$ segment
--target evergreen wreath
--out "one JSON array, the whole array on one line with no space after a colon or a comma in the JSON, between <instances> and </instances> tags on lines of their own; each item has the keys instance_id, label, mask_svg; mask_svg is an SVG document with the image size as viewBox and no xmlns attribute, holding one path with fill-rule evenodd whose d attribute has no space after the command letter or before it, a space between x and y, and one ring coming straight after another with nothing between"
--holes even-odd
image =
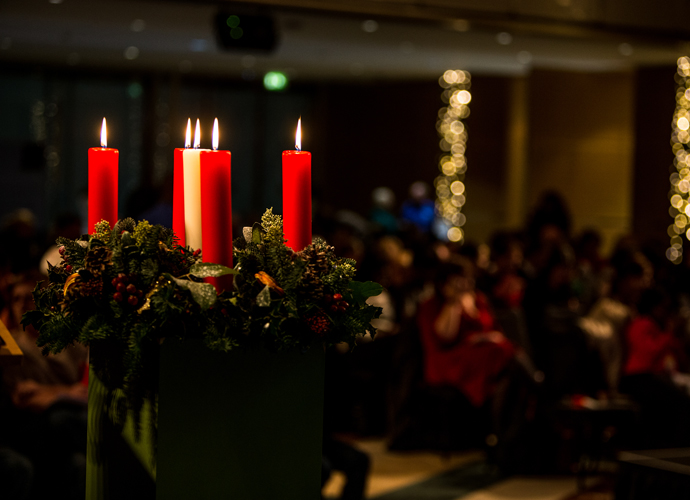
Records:
<instances>
[{"instance_id":1,"label":"evergreen wreath","mask_svg":"<svg viewBox=\"0 0 690 500\"><path fill-rule=\"evenodd\" d=\"M245 228L242 236L234 240L235 269L203 261L201 251L179 246L172 229L128 218L117 222L113 228L105 221L97 223L94 234L75 239L57 238L62 261L57 266L49 265L49 282L39 284L33 292L36 309L25 313L21 324L31 325L39 331L38 344L45 353L56 353L75 342L91 346L91 368L109 391L123 390L128 404L118 412L123 422L128 409L132 411L138 429L140 412L145 398L155 404L158 385L159 346L166 339L201 339L209 349L224 351L239 348L262 348L274 351L292 349L305 350L345 342L353 347L359 335L376 332L369 322L380 315L381 308L367 304L366 299L383 291L378 283L355 281L355 261L337 257L333 247L317 238L302 251L295 252L285 245L281 218L269 209L252 228ZM213 285L203 282L203 278L227 275L234 275L232 288L219 294Z\"/></svg>"}]
</instances>

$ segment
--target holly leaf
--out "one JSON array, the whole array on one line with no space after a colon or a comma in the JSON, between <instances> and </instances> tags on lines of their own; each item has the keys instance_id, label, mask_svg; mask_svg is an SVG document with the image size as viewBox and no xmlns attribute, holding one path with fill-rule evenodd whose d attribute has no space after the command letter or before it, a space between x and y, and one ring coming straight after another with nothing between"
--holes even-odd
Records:
<instances>
[{"instance_id":1,"label":"holly leaf","mask_svg":"<svg viewBox=\"0 0 690 500\"><path fill-rule=\"evenodd\" d=\"M213 285L206 283L201 283L175 278L173 278L177 285L184 289L189 290L195 302L204 310L208 309L216 303L217 299L217 295L215 287Z\"/></svg>"},{"instance_id":2,"label":"holly leaf","mask_svg":"<svg viewBox=\"0 0 690 500\"><path fill-rule=\"evenodd\" d=\"M40 330L41 326L48 317L42 311L38 310L31 310L24 313L22 317L21 323L24 328L32 324L37 330Z\"/></svg>"},{"instance_id":3,"label":"holly leaf","mask_svg":"<svg viewBox=\"0 0 690 500\"><path fill-rule=\"evenodd\" d=\"M189 273L198 278L217 277L232 274L239 274L239 272L231 268L218 264L201 262L203 263L198 263L191 266Z\"/></svg>"},{"instance_id":4,"label":"holly leaf","mask_svg":"<svg viewBox=\"0 0 690 500\"><path fill-rule=\"evenodd\" d=\"M64 283L65 279L66 279L66 275L62 273L59 267L53 265L49 262L47 262L48 266L48 277L50 283Z\"/></svg>"},{"instance_id":5,"label":"holly leaf","mask_svg":"<svg viewBox=\"0 0 690 500\"><path fill-rule=\"evenodd\" d=\"M360 304L364 304L369 297L376 296L382 293L384 289L380 284L370 281L365 282L351 281L349 284L349 288L352 293L353 300Z\"/></svg>"},{"instance_id":6,"label":"holly leaf","mask_svg":"<svg viewBox=\"0 0 690 500\"><path fill-rule=\"evenodd\" d=\"M270 290L270 286L266 285L257 296L256 301L257 299L257 305L261 307L266 307L270 306L271 301Z\"/></svg>"}]
</instances>

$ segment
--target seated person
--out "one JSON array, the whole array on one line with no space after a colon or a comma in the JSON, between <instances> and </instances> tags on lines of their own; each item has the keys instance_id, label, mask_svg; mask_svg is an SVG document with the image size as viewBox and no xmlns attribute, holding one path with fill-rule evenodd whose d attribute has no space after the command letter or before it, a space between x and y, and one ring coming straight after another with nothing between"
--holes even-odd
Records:
<instances>
[{"instance_id":1,"label":"seated person","mask_svg":"<svg viewBox=\"0 0 690 500\"><path fill-rule=\"evenodd\" d=\"M33 307L31 293L36 281L22 280L13 287L10 319L11 332L24 355L21 365L7 367L3 374L4 405L2 409L3 431L0 442L29 459L33 468L34 480L32 498L71 499L84 498L85 479L87 411L86 401L87 389L82 382L86 360L86 349L82 346L71 346L57 355L44 356L36 344L38 333L30 326L24 331L17 323L23 312Z\"/></svg>"},{"instance_id":2,"label":"seated person","mask_svg":"<svg viewBox=\"0 0 690 500\"><path fill-rule=\"evenodd\" d=\"M496 328L485 297L474 289L472 265L463 258L443 264L438 270L434 285L435 294L420 305L417 320L420 333L424 359L424 381L431 386L451 386L457 388L475 407L482 407L492 396L499 377L513 359L516 349Z\"/></svg>"},{"instance_id":3,"label":"seated person","mask_svg":"<svg viewBox=\"0 0 690 500\"><path fill-rule=\"evenodd\" d=\"M640 406L640 419L639 446L667 447L690 446L690 432L687 423L690 419L690 397L688 392L687 375L683 374L680 369L685 361L681 346L669 327L672 318L670 299L661 289L648 289L642 293L638 307L639 316L633 319L627 328L625 338L627 355L621 381L621 391L633 397Z\"/></svg>"}]
</instances>

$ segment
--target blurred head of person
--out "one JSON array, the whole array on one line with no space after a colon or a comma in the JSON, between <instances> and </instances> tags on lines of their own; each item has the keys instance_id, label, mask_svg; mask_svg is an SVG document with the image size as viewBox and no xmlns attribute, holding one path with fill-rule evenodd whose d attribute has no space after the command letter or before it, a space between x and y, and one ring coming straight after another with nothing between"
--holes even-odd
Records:
<instances>
[{"instance_id":1,"label":"blurred head of person","mask_svg":"<svg viewBox=\"0 0 690 500\"><path fill-rule=\"evenodd\" d=\"M490 254L492 263L495 268L494 270L499 274L504 274L514 272L521 268L523 264L524 256L522 243L517 236L508 232L498 232L492 238L490 242Z\"/></svg>"},{"instance_id":2,"label":"blurred head of person","mask_svg":"<svg viewBox=\"0 0 690 500\"><path fill-rule=\"evenodd\" d=\"M446 301L454 301L464 294L473 292L475 287L474 266L470 260L461 256L454 256L452 259L439 265L434 276L434 288L436 295Z\"/></svg>"}]
</instances>

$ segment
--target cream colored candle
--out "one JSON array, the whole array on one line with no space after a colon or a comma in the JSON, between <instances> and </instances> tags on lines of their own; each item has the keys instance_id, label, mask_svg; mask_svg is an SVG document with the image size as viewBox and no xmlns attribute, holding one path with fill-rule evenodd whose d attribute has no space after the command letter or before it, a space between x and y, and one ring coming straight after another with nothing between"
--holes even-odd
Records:
<instances>
[{"instance_id":1,"label":"cream colored candle","mask_svg":"<svg viewBox=\"0 0 690 500\"><path fill-rule=\"evenodd\" d=\"M201 195L200 186L200 153L203 151L211 151L207 149L199 149L200 141L200 129L199 120L197 119L195 131L194 149L187 149L183 151L184 193L185 244L193 249L202 249Z\"/></svg>"}]
</instances>

